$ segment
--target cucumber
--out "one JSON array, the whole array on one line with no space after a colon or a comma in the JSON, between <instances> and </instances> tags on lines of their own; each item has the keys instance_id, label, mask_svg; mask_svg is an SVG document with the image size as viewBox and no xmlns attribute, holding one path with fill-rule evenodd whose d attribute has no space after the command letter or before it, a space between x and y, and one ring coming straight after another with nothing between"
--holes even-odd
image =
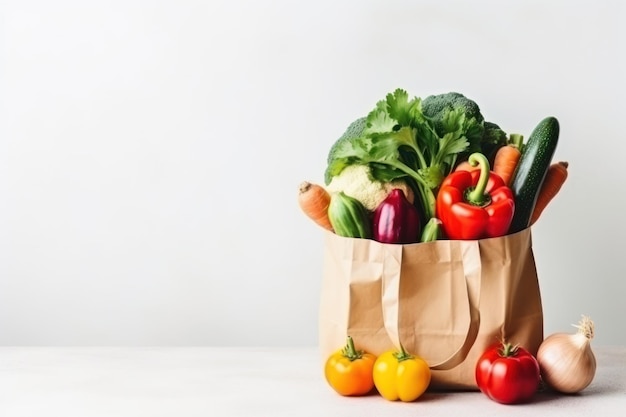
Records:
<instances>
[{"instance_id":1,"label":"cucumber","mask_svg":"<svg viewBox=\"0 0 626 417\"><path fill-rule=\"evenodd\" d=\"M532 132L524 148L515 172L512 177L510 187L513 193L515 201L515 209L509 233L515 233L528 227L536 202L539 190L544 180L547 171L550 165L557 146L559 134L559 123L555 117L547 117L540 122Z\"/></svg>"},{"instance_id":2,"label":"cucumber","mask_svg":"<svg viewBox=\"0 0 626 417\"><path fill-rule=\"evenodd\" d=\"M372 237L372 229L370 216L368 211L359 200L347 195L342 191L331 195L330 204L328 208L328 216L334 232L340 236L347 237L368 239Z\"/></svg>"}]
</instances>

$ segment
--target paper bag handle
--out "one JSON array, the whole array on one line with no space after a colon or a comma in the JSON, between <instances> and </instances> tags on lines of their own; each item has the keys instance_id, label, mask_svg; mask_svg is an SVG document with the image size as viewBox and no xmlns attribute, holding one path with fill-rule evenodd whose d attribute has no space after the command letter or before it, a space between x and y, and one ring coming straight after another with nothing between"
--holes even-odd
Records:
<instances>
[{"instance_id":1,"label":"paper bag handle","mask_svg":"<svg viewBox=\"0 0 626 417\"><path fill-rule=\"evenodd\" d=\"M431 370L448 370L460 365L467 356L477 337L480 324L479 300L481 276L481 266L479 245L477 241L459 241L461 248L465 282L467 290L470 320L465 340L457 350L446 359L430 365ZM387 333L395 346L400 347L401 343L397 323L399 323L399 314L397 301L399 292L399 280L402 254L395 252L386 254L385 264L387 270L383 277L393 277L393 279L383 279L382 299L383 309L383 319Z\"/></svg>"},{"instance_id":2,"label":"paper bag handle","mask_svg":"<svg viewBox=\"0 0 626 417\"><path fill-rule=\"evenodd\" d=\"M480 325L480 318L479 303L481 276L481 266L479 245L477 241L461 241L462 255L465 281L467 288L469 307L470 321L466 338L462 345L448 358L438 363L429 365L432 370L449 370L459 365L464 361L477 338Z\"/></svg>"}]
</instances>

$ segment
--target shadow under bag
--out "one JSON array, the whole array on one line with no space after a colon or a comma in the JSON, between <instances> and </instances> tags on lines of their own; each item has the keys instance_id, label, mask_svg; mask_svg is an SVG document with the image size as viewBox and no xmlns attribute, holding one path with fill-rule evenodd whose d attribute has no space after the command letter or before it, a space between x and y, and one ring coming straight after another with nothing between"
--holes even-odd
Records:
<instances>
[{"instance_id":1,"label":"shadow under bag","mask_svg":"<svg viewBox=\"0 0 626 417\"><path fill-rule=\"evenodd\" d=\"M319 317L319 337L321 354L324 358L344 346L348 335L352 337L357 348L378 355L389 349L398 349L401 343L407 352L420 356L428 362L432 371L431 389L476 390L475 367L477 360L487 348L501 340L520 345L535 355L543 338L543 316L540 292L532 246L531 229L527 228L517 233L501 237L478 240L443 240L405 245L380 243L372 240L341 237L326 231L323 276Z\"/></svg>"}]
</instances>

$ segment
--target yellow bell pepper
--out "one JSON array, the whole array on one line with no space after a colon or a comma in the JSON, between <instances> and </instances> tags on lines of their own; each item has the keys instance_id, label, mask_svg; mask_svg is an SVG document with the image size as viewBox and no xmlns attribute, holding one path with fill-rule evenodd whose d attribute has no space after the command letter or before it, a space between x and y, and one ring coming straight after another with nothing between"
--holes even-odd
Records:
<instances>
[{"instance_id":1,"label":"yellow bell pepper","mask_svg":"<svg viewBox=\"0 0 626 417\"><path fill-rule=\"evenodd\" d=\"M388 351L380 355L375 362L373 372L373 379L376 387L381 396L388 400L393 401L399 400L406 402L410 402L415 400L423 394L429 386L431 378L431 371L426 361L418 356L408 354L402 346L400 351Z\"/></svg>"}]
</instances>

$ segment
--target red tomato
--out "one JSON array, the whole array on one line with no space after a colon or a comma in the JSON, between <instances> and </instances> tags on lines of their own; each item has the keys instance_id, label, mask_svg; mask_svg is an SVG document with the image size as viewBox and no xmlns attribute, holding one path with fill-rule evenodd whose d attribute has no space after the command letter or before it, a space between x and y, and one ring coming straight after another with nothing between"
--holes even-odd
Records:
<instances>
[{"instance_id":1,"label":"red tomato","mask_svg":"<svg viewBox=\"0 0 626 417\"><path fill-rule=\"evenodd\" d=\"M526 350L518 346L513 346L509 343L499 343L487 349L479 359L476 366L476 381L480 390L490 398L495 401L506 404L510 404L524 402L530 399L538 389L540 381L540 369L536 358Z\"/></svg>"}]
</instances>

